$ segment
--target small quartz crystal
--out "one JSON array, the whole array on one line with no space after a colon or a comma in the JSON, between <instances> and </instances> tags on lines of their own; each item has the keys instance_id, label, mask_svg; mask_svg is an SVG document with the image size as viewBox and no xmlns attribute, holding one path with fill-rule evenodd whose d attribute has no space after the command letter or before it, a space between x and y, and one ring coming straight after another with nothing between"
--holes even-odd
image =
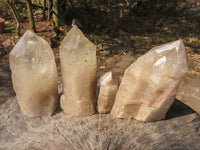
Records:
<instances>
[{"instance_id":1,"label":"small quartz crystal","mask_svg":"<svg viewBox=\"0 0 200 150\"><path fill-rule=\"evenodd\" d=\"M96 69L97 65L96 52L96 46L86 38L82 32L78 28L75 24L72 29L68 32L61 44L60 49L60 53L61 71L63 80L64 90L64 94L61 98L61 107L65 112L70 114L73 116L87 116L92 115L95 111L96 99L95 101L96 83Z\"/></svg>"},{"instance_id":2,"label":"small quartz crystal","mask_svg":"<svg viewBox=\"0 0 200 150\"><path fill-rule=\"evenodd\" d=\"M99 113L106 113L110 112L114 103L115 97L118 87L118 82L113 76L112 72L108 72L104 74L100 77L100 92L98 98L98 100L97 109Z\"/></svg>"},{"instance_id":3,"label":"small quartz crystal","mask_svg":"<svg viewBox=\"0 0 200 150\"><path fill-rule=\"evenodd\" d=\"M179 86L185 76L188 69L187 56L184 46L183 42L180 40L176 41L159 46L152 49L149 52L137 59L137 61L132 64L126 69L116 96L115 102L111 112L115 116L121 118L134 118L141 121L147 122L159 120L165 118L166 113L170 107L173 102Z\"/></svg>"},{"instance_id":4,"label":"small quartz crystal","mask_svg":"<svg viewBox=\"0 0 200 150\"><path fill-rule=\"evenodd\" d=\"M57 77L57 71L53 52L47 41L40 37L28 29L15 46L10 53L9 57L10 61L10 67L12 72L12 76L13 86L17 96L20 107L23 113L31 117L51 115L58 105L58 100Z\"/></svg>"}]
</instances>

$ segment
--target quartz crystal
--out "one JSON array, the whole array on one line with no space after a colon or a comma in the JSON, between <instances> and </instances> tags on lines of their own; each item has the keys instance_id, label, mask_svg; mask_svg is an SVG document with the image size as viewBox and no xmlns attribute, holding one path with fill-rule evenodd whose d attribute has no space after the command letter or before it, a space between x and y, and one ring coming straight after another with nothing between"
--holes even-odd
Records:
<instances>
[{"instance_id":1,"label":"quartz crystal","mask_svg":"<svg viewBox=\"0 0 200 150\"><path fill-rule=\"evenodd\" d=\"M65 112L70 114L73 116L85 116L92 115L95 111L96 99L95 101L96 83L96 69L97 65L96 54L96 46L86 38L82 32L78 28L75 24L72 29L68 32L61 44L60 49L60 53L61 71L63 80L64 90L64 94L61 98L61 107Z\"/></svg>"},{"instance_id":2,"label":"quartz crystal","mask_svg":"<svg viewBox=\"0 0 200 150\"><path fill-rule=\"evenodd\" d=\"M187 56L184 46L183 42L180 40L176 41L159 46L152 49L147 53L139 58L138 58L136 62L132 64L126 69L116 96L115 102L111 112L115 116L121 118L134 118L141 121L147 122L159 120L165 118L166 113L170 107L174 100L178 87L182 81L185 76L188 69Z\"/></svg>"},{"instance_id":3,"label":"quartz crystal","mask_svg":"<svg viewBox=\"0 0 200 150\"><path fill-rule=\"evenodd\" d=\"M108 72L104 74L100 77L100 92L98 98L98 100L97 109L99 113L106 113L110 112L114 103L115 97L118 87L118 83L117 81L113 76L112 72Z\"/></svg>"},{"instance_id":4,"label":"quartz crystal","mask_svg":"<svg viewBox=\"0 0 200 150\"><path fill-rule=\"evenodd\" d=\"M23 113L27 115L32 117L37 116L42 116L51 115L58 105L58 100L57 77L57 71L53 53L47 41L40 37L34 33L28 29L15 46L10 53L9 57L10 61L10 67L12 72L12 76L13 86L17 96L20 107Z\"/></svg>"}]
</instances>

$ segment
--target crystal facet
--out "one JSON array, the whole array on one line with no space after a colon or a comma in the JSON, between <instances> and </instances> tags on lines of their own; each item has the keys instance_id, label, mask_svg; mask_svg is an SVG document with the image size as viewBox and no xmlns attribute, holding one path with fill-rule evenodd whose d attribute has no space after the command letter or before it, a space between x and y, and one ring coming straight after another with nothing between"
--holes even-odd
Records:
<instances>
[{"instance_id":1,"label":"crystal facet","mask_svg":"<svg viewBox=\"0 0 200 150\"><path fill-rule=\"evenodd\" d=\"M114 103L115 97L118 87L118 83L116 79L114 79L112 72L108 72L104 74L100 77L100 92L98 98L98 100L97 109L99 113L106 113L110 112Z\"/></svg>"},{"instance_id":2,"label":"crystal facet","mask_svg":"<svg viewBox=\"0 0 200 150\"><path fill-rule=\"evenodd\" d=\"M182 81L188 69L187 56L184 46L183 42L180 40L176 41L159 46L152 49L147 53L139 58L136 62L132 64L126 69L116 96L115 102L111 112L115 116L121 118L134 118L146 122L154 121L166 118L165 117L166 113L173 102L176 93L179 85Z\"/></svg>"},{"instance_id":3,"label":"crystal facet","mask_svg":"<svg viewBox=\"0 0 200 150\"><path fill-rule=\"evenodd\" d=\"M12 71L12 76L13 86L17 96L20 107L23 113L30 116L42 116L51 115L55 109L58 105L58 100L57 77L57 71L53 53L48 43L43 39L34 33L28 30L21 38L15 46L10 53L10 67Z\"/></svg>"},{"instance_id":4,"label":"crystal facet","mask_svg":"<svg viewBox=\"0 0 200 150\"><path fill-rule=\"evenodd\" d=\"M61 99L61 107L65 112L70 114L74 116L87 116L92 114L95 112L95 108L96 102L95 104L96 80L96 69L97 65L96 54L96 46L86 38L82 32L78 28L75 24L72 29L68 32L61 44L60 49L61 72L62 74L64 89L64 94Z\"/></svg>"}]
</instances>

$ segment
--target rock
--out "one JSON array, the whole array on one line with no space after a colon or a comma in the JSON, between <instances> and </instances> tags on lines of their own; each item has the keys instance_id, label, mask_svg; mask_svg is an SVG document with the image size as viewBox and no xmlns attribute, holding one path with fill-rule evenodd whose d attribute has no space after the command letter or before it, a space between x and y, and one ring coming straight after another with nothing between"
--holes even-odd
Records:
<instances>
[{"instance_id":1,"label":"rock","mask_svg":"<svg viewBox=\"0 0 200 150\"><path fill-rule=\"evenodd\" d=\"M123 77L118 91L116 95L116 99L113 107L111 113L115 116L121 118L134 118L141 121L147 122L159 120L165 118L166 113L170 107L174 100L178 87L184 78L186 73L188 69L187 59L187 55L182 40L176 41L159 46L152 49L147 53L139 58L136 62L132 64L126 69Z\"/></svg>"},{"instance_id":2,"label":"rock","mask_svg":"<svg viewBox=\"0 0 200 150\"><path fill-rule=\"evenodd\" d=\"M200 114L200 78L192 78L188 76L180 86L176 96L176 98L182 102L190 107L198 113Z\"/></svg>"},{"instance_id":3,"label":"rock","mask_svg":"<svg viewBox=\"0 0 200 150\"><path fill-rule=\"evenodd\" d=\"M108 72L104 74L100 77L100 84L99 82L100 88L100 92L98 98L98 100L97 109L99 113L106 113L110 112L114 103L115 97L118 87L118 82L113 76L112 72Z\"/></svg>"},{"instance_id":4,"label":"rock","mask_svg":"<svg viewBox=\"0 0 200 150\"><path fill-rule=\"evenodd\" d=\"M13 86L17 96L19 104L23 113L31 117L51 115L58 105L58 99L57 76L57 71L53 52L48 43L43 39L28 29L15 46L10 53L10 67L12 72L12 76Z\"/></svg>"},{"instance_id":5,"label":"rock","mask_svg":"<svg viewBox=\"0 0 200 150\"><path fill-rule=\"evenodd\" d=\"M75 24L72 29L68 32L61 44L60 49L61 72L63 79L64 90L64 94L61 100L61 107L65 112L70 114L74 116L87 116L93 114L95 111L96 99L95 101L96 85L96 70L97 66L96 51L96 46L86 38L82 32L78 28Z\"/></svg>"},{"instance_id":6,"label":"rock","mask_svg":"<svg viewBox=\"0 0 200 150\"><path fill-rule=\"evenodd\" d=\"M15 44L12 40L8 39L9 40L4 41L2 44L6 53L9 53L11 51Z\"/></svg>"}]
</instances>

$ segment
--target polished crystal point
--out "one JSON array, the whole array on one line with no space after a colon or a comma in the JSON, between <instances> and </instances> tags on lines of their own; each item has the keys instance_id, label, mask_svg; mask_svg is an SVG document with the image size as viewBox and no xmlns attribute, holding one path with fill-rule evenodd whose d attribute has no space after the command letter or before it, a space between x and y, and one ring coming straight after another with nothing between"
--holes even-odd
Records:
<instances>
[{"instance_id":1,"label":"polished crystal point","mask_svg":"<svg viewBox=\"0 0 200 150\"><path fill-rule=\"evenodd\" d=\"M100 90L98 98L97 109L99 113L106 113L110 112L114 103L115 97L118 87L118 82L113 76L112 72L108 72L104 74L100 77L100 84L99 82L100 88Z\"/></svg>"},{"instance_id":2,"label":"polished crystal point","mask_svg":"<svg viewBox=\"0 0 200 150\"><path fill-rule=\"evenodd\" d=\"M87 116L93 114L95 111L96 99L95 101L96 83L96 69L97 65L96 54L96 46L86 38L82 32L78 28L75 24L72 29L68 32L61 44L60 49L60 53L61 71L63 80L64 90L64 94L61 99L61 107L65 112L70 114L74 116Z\"/></svg>"},{"instance_id":3,"label":"polished crystal point","mask_svg":"<svg viewBox=\"0 0 200 150\"><path fill-rule=\"evenodd\" d=\"M10 67L12 72L12 76L13 86L17 96L20 107L23 113L32 117L37 116L42 116L51 115L55 109L58 105L58 100L57 77L57 71L53 52L49 45L45 40L34 33L28 29L15 46L10 53L9 57L10 61Z\"/></svg>"},{"instance_id":4,"label":"polished crystal point","mask_svg":"<svg viewBox=\"0 0 200 150\"><path fill-rule=\"evenodd\" d=\"M152 49L147 53L139 58L138 58L136 62L132 64L126 69L123 77L118 91L116 95L115 103L112 109L111 113L115 116L121 118L134 118L146 122L154 121L164 119L167 112L173 102L179 85L182 81L188 69L187 56L184 46L183 42L180 40L176 41L159 46Z\"/></svg>"}]
</instances>

